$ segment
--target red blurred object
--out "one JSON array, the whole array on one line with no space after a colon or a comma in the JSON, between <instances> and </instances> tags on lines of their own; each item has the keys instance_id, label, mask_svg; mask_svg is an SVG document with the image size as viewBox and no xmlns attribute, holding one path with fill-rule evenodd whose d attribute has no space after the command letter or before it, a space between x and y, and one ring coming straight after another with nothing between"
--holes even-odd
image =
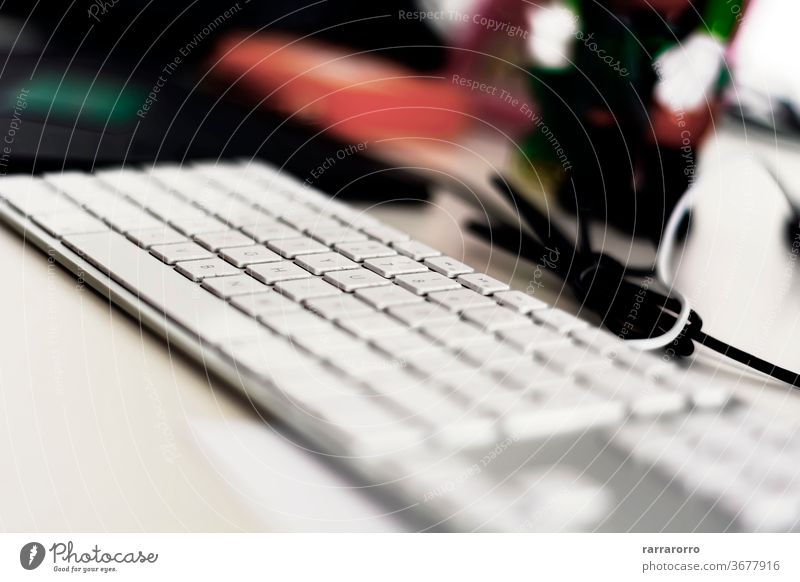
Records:
<instances>
[{"instance_id":1,"label":"red blurred object","mask_svg":"<svg viewBox=\"0 0 800 582\"><path fill-rule=\"evenodd\" d=\"M237 92L251 101L313 123L347 140L369 140L398 137L450 137L461 131L468 123L469 101L460 91L445 80L422 75L374 56L358 54L321 42L272 33L257 34L233 33L221 39L211 56L215 77L229 83L235 83Z\"/></svg>"}]
</instances>

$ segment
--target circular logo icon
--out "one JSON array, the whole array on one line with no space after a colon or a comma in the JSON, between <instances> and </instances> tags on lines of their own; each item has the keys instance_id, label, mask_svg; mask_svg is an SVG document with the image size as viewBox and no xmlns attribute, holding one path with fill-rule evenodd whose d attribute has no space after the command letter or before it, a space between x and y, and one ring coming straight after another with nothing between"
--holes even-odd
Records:
<instances>
[{"instance_id":1,"label":"circular logo icon","mask_svg":"<svg viewBox=\"0 0 800 582\"><path fill-rule=\"evenodd\" d=\"M40 566L45 557L45 549L43 545L37 542L29 542L23 546L20 552L20 562L23 568L27 570L33 570Z\"/></svg>"}]
</instances>

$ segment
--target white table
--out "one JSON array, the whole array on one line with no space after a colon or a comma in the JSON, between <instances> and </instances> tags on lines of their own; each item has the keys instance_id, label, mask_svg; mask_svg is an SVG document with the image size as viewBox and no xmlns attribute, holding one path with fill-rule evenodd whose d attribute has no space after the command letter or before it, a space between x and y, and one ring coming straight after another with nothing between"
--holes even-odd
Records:
<instances>
[{"instance_id":1,"label":"white table","mask_svg":"<svg viewBox=\"0 0 800 582\"><path fill-rule=\"evenodd\" d=\"M0 228L0 270L4 275L0 291L3 331L0 337L0 464L4 469L0 489L0 530L91 531L401 530L406 525L383 516L379 505L357 493L336 470L310 457L262 422L243 402L181 355L168 353L164 344L115 309L9 230ZM718 184L705 190L679 273L678 287L692 299L711 333L791 368L800 369L800 279L782 235L783 202L762 184L747 186L748 172L729 164L717 173ZM525 290L535 267L464 232L460 225L475 210L456 197L439 193L431 203L417 209L378 207L372 212L449 254ZM777 403L784 412L792 412L800 400L778 385L751 374L741 375L712 355L699 354L701 365L716 367L748 398ZM774 158L776 149L721 135L709 151L708 159L730 158L731 151L756 147ZM783 169L800 188L800 152L781 149ZM559 282L546 277L542 297L568 308L576 308L560 292ZM483 162L475 152L472 168Z\"/></svg>"}]
</instances>

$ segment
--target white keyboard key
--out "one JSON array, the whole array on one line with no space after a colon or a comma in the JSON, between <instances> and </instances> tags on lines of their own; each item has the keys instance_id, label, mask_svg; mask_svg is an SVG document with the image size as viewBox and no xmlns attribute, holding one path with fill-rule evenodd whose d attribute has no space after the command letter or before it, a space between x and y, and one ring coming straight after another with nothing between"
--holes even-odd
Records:
<instances>
[{"instance_id":1,"label":"white keyboard key","mask_svg":"<svg viewBox=\"0 0 800 582\"><path fill-rule=\"evenodd\" d=\"M372 339L371 342L375 347L388 355L401 359L415 355L419 355L425 353L426 351L438 348L438 346L428 338L414 331L406 331L402 333Z\"/></svg>"},{"instance_id":2,"label":"white keyboard key","mask_svg":"<svg viewBox=\"0 0 800 582\"><path fill-rule=\"evenodd\" d=\"M466 310L461 314L464 319L477 325L486 331L493 332L503 329L522 327L534 327L534 324L526 317L514 311L498 305L494 305L489 307L471 308Z\"/></svg>"},{"instance_id":3,"label":"white keyboard key","mask_svg":"<svg viewBox=\"0 0 800 582\"><path fill-rule=\"evenodd\" d=\"M215 255L193 242L184 242L182 243L177 243L151 246L150 251L155 257L168 264L172 265L179 261L205 259L211 258Z\"/></svg>"},{"instance_id":4,"label":"white keyboard key","mask_svg":"<svg viewBox=\"0 0 800 582\"><path fill-rule=\"evenodd\" d=\"M492 363L486 366L494 377L498 379L504 385L515 390L521 390L533 394L542 394L555 392L574 386L574 380L570 377L551 369L545 368L542 364L532 361L522 361L516 360L496 365Z\"/></svg>"},{"instance_id":5,"label":"white keyboard key","mask_svg":"<svg viewBox=\"0 0 800 582\"><path fill-rule=\"evenodd\" d=\"M351 260L358 262L362 262L367 259L392 256L396 255L396 251L379 242L371 241L364 241L360 242L351 242L339 243L334 246L336 250Z\"/></svg>"},{"instance_id":6,"label":"white keyboard key","mask_svg":"<svg viewBox=\"0 0 800 582\"><path fill-rule=\"evenodd\" d=\"M359 268L359 264L354 262L338 253L332 252L318 253L299 256L294 262L315 275L323 275L328 272Z\"/></svg>"},{"instance_id":7,"label":"white keyboard key","mask_svg":"<svg viewBox=\"0 0 800 582\"><path fill-rule=\"evenodd\" d=\"M324 253L329 251L329 248L310 238L306 237L284 239L276 240L268 242L268 247L282 256L286 258L294 258L301 255L306 255L316 253Z\"/></svg>"},{"instance_id":8,"label":"white keyboard key","mask_svg":"<svg viewBox=\"0 0 800 582\"><path fill-rule=\"evenodd\" d=\"M123 209L117 209L103 217L103 221L115 230L122 233L126 233L133 230L137 231L147 229L162 228L163 223L148 213L135 207Z\"/></svg>"},{"instance_id":9,"label":"white keyboard key","mask_svg":"<svg viewBox=\"0 0 800 582\"><path fill-rule=\"evenodd\" d=\"M421 352L407 352L403 355L403 359L407 361L408 365L422 375L428 380L432 380L443 377L448 377L457 374L477 374L477 370L453 353L440 346L437 346Z\"/></svg>"},{"instance_id":10,"label":"white keyboard key","mask_svg":"<svg viewBox=\"0 0 800 582\"><path fill-rule=\"evenodd\" d=\"M479 273L474 273L458 276L457 281L468 288L484 295L490 295L494 293L508 290L509 286L487 275Z\"/></svg>"},{"instance_id":11,"label":"white keyboard key","mask_svg":"<svg viewBox=\"0 0 800 582\"><path fill-rule=\"evenodd\" d=\"M274 289L278 292L288 297L294 301L302 303L310 299L334 296L342 294L340 290L319 278L313 277L294 280L282 281L275 284Z\"/></svg>"},{"instance_id":12,"label":"white keyboard key","mask_svg":"<svg viewBox=\"0 0 800 582\"><path fill-rule=\"evenodd\" d=\"M450 348L457 348L476 341L490 339L492 337L484 333L478 328L470 324L460 321L449 323L429 324L422 326L421 331L428 336Z\"/></svg>"},{"instance_id":13,"label":"white keyboard key","mask_svg":"<svg viewBox=\"0 0 800 582\"><path fill-rule=\"evenodd\" d=\"M524 357L517 351L507 346L506 344L491 340L485 340L477 342L466 344L459 351L459 355L476 366L483 366L487 364L491 364L500 365L505 362L518 361Z\"/></svg>"},{"instance_id":14,"label":"white keyboard key","mask_svg":"<svg viewBox=\"0 0 800 582\"><path fill-rule=\"evenodd\" d=\"M263 283L270 285L282 281L311 277L310 273L294 264L290 261L282 261L278 262L253 264L247 267L247 273L254 277Z\"/></svg>"},{"instance_id":15,"label":"white keyboard key","mask_svg":"<svg viewBox=\"0 0 800 582\"><path fill-rule=\"evenodd\" d=\"M515 348L524 353L531 353L534 349L549 345L570 345L569 339L549 328L543 326L533 325L532 326L506 329L501 330L497 333L503 340Z\"/></svg>"},{"instance_id":16,"label":"white keyboard key","mask_svg":"<svg viewBox=\"0 0 800 582\"><path fill-rule=\"evenodd\" d=\"M391 281L363 268L338 271L325 273L324 280L347 292L351 292L361 288L385 285L391 285Z\"/></svg>"},{"instance_id":17,"label":"white keyboard key","mask_svg":"<svg viewBox=\"0 0 800 582\"><path fill-rule=\"evenodd\" d=\"M406 233L385 225L367 225L361 228L362 231L371 237L383 243L387 244L405 241L408 241L410 237Z\"/></svg>"},{"instance_id":18,"label":"white keyboard key","mask_svg":"<svg viewBox=\"0 0 800 582\"><path fill-rule=\"evenodd\" d=\"M364 288L355 290L355 295L360 299L378 310L384 310L394 306L424 302L423 298L395 285L383 285L383 286Z\"/></svg>"},{"instance_id":19,"label":"white keyboard key","mask_svg":"<svg viewBox=\"0 0 800 582\"><path fill-rule=\"evenodd\" d=\"M439 256L425 259L424 264L432 270L451 278L464 274L471 273L474 271L471 267L450 257L444 256Z\"/></svg>"},{"instance_id":20,"label":"white keyboard key","mask_svg":"<svg viewBox=\"0 0 800 582\"><path fill-rule=\"evenodd\" d=\"M574 389L564 389L542 402L533 402L529 405L504 415L502 421L504 433L515 439L536 439L550 437L554 435L582 431L598 427L618 424L626 417L626 410L622 403L599 397Z\"/></svg>"},{"instance_id":21,"label":"white keyboard key","mask_svg":"<svg viewBox=\"0 0 800 582\"><path fill-rule=\"evenodd\" d=\"M173 217L168 220L169 224L179 231L188 236L193 236L204 233L217 232L225 230L226 225L212 216L197 211L197 213L191 214L181 214Z\"/></svg>"},{"instance_id":22,"label":"white keyboard key","mask_svg":"<svg viewBox=\"0 0 800 582\"><path fill-rule=\"evenodd\" d=\"M232 227L239 228L243 226L257 221L258 217L262 215L261 211L247 203L241 202L232 199L227 201L218 207L212 209L216 217ZM268 216L263 215L265 219Z\"/></svg>"},{"instance_id":23,"label":"white keyboard key","mask_svg":"<svg viewBox=\"0 0 800 582\"><path fill-rule=\"evenodd\" d=\"M224 259L236 267L243 268L253 264L275 262L282 261L281 257L272 251L261 245L252 245L250 246L232 247L223 249L220 254Z\"/></svg>"},{"instance_id":24,"label":"white keyboard key","mask_svg":"<svg viewBox=\"0 0 800 582\"><path fill-rule=\"evenodd\" d=\"M269 288L247 275L239 274L237 275L222 276L207 278L203 280L202 286L221 298L226 299L232 297L265 292Z\"/></svg>"},{"instance_id":25,"label":"white keyboard key","mask_svg":"<svg viewBox=\"0 0 800 582\"><path fill-rule=\"evenodd\" d=\"M262 314L258 316L258 320L278 334L285 336L290 336L302 332L314 333L315 329L328 328L330 324L324 319L308 311L301 310L301 311L278 311Z\"/></svg>"},{"instance_id":26,"label":"white keyboard key","mask_svg":"<svg viewBox=\"0 0 800 582\"><path fill-rule=\"evenodd\" d=\"M367 236L354 229L340 226L329 228L320 228L316 226L307 230L309 236L326 245L331 246L340 243L366 241Z\"/></svg>"},{"instance_id":27,"label":"white keyboard key","mask_svg":"<svg viewBox=\"0 0 800 582\"><path fill-rule=\"evenodd\" d=\"M547 303L521 291L514 290L497 292L494 295L495 300L500 304L511 309L514 309L520 313L527 314L535 310L550 307Z\"/></svg>"},{"instance_id":28,"label":"white keyboard key","mask_svg":"<svg viewBox=\"0 0 800 582\"><path fill-rule=\"evenodd\" d=\"M301 231L320 230L338 228L342 226L339 222L331 218L315 213L313 211L284 215L281 216L281 221Z\"/></svg>"},{"instance_id":29,"label":"white keyboard key","mask_svg":"<svg viewBox=\"0 0 800 582\"><path fill-rule=\"evenodd\" d=\"M629 350L632 349L624 345L624 341L609 332L599 329L591 327L579 327L572 330L569 335L579 343L586 346L591 350L601 355L610 359L615 359L621 350Z\"/></svg>"},{"instance_id":30,"label":"white keyboard key","mask_svg":"<svg viewBox=\"0 0 800 582\"><path fill-rule=\"evenodd\" d=\"M338 296L309 300L306 304L307 308L322 316L327 319L334 320L341 318L346 319L358 315L373 313L373 309L365 303L352 295L341 292Z\"/></svg>"},{"instance_id":31,"label":"white keyboard key","mask_svg":"<svg viewBox=\"0 0 800 582\"><path fill-rule=\"evenodd\" d=\"M312 334L299 333L292 336L292 342L322 359L326 359L333 358L336 354L356 350L354 349L363 347L363 343L346 332L340 329L331 327L332 328L320 328Z\"/></svg>"},{"instance_id":32,"label":"white keyboard key","mask_svg":"<svg viewBox=\"0 0 800 582\"><path fill-rule=\"evenodd\" d=\"M187 238L168 226L162 225L161 227L150 229L128 231L126 235L128 239L144 249L150 249L153 245L171 244L183 242L188 242Z\"/></svg>"},{"instance_id":33,"label":"white keyboard key","mask_svg":"<svg viewBox=\"0 0 800 582\"><path fill-rule=\"evenodd\" d=\"M572 374L583 368L592 367L597 374L602 367L611 368L611 361L588 350L583 346L578 346L572 343L567 344L543 345L535 347L533 352L537 359L546 365L567 374Z\"/></svg>"},{"instance_id":34,"label":"white keyboard key","mask_svg":"<svg viewBox=\"0 0 800 582\"><path fill-rule=\"evenodd\" d=\"M457 316L439 306L426 302L418 304L414 304L392 307L388 309L388 313L412 328L418 328L424 325L442 323L449 323L457 321Z\"/></svg>"},{"instance_id":35,"label":"white keyboard key","mask_svg":"<svg viewBox=\"0 0 800 582\"><path fill-rule=\"evenodd\" d=\"M201 281L208 277L214 277L240 274L239 270L223 260L216 257L205 259L176 262L176 270L180 273L194 281Z\"/></svg>"},{"instance_id":36,"label":"white keyboard key","mask_svg":"<svg viewBox=\"0 0 800 582\"><path fill-rule=\"evenodd\" d=\"M635 416L646 417L677 412L687 408L687 400L684 395L676 391L665 390L647 379L637 375L631 371L615 367L613 368L604 367L600 369L585 369L577 373L577 377L586 383L594 391L599 391L614 399L623 401L631 414Z\"/></svg>"},{"instance_id":37,"label":"white keyboard key","mask_svg":"<svg viewBox=\"0 0 800 582\"><path fill-rule=\"evenodd\" d=\"M389 278L402 274L427 272L428 268L418 262L406 257L396 255L390 257L378 258L365 260L363 264L367 268L379 274L384 277Z\"/></svg>"},{"instance_id":38,"label":"white keyboard key","mask_svg":"<svg viewBox=\"0 0 800 582\"><path fill-rule=\"evenodd\" d=\"M263 244L272 241L300 237L301 233L295 229L276 220L266 219L261 219L253 224L249 224L241 227L242 232L253 238L258 242Z\"/></svg>"},{"instance_id":39,"label":"white keyboard key","mask_svg":"<svg viewBox=\"0 0 800 582\"><path fill-rule=\"evenodd\" d=\"M56 214L33 215L33 221L45 230L51 235L57 238L73 234L81 234L106 231L110 228L101 221L87 213L83 211L76 211L72 212L63 212Z\"/></svg>"},{"instance_id":40,"label":"white keyboard key","mask_svg":"<svg viewBox=\"0 0 800 582\"><path fill-rule=\"evenodd\" d=\"M416 294L423 295L434 292L461 288L459 284L445 276L434 272L399 275L395 278L396 283Z\"/></svg>"},{"instance_id":41,"label":"white keyboard key","mask_svg":"<svg viewBox=\"0 0 800 582\"><path fill-rule=\"evenodd\" d=\"M392 243L392 247L400 254L411 258L417 261L441 255L441 253L435 249L417 241L407 240L409 241L401 241Z\"/></svg>"},{"instance_id":42,"label":"white keyboard key","mask_svg":"<svg viewBox=\"0 0 800 582\"><path fill-rule=\"evenodd\" d=\"M206 248L215 252L226 248L251 246L255 243L253 239L235 230L229 230L227 231L201 234L195 237L195 241Z\"/></svg>"},{"instance_id":43,"label":"white keyboard key","mask_svg":"<svg viewBox=\"0 0 800 582\"><path fill-rule=\"evenodd\" d=\"M289 299L267 288L263 292L251 295L235 296L231 301L232 304L249 315L256 318L264 315L292 311L301 311L302 309L300 305L293 302ZM211 279L207 282L213 283L215 279Z\"/></svg>"},{"instance_id":44,"label":"white keyboard key","mask_svg":"<svg viewBox=\"0 0 800 582\"><path fill-rule=\"evenodd\" d=\"M580 329L588 327L586 322L571 314L557 308L549 308L547 309L542 309L532 312L533 319L538 323L551 328L562 334L568 334Z\"/></svg>"},{"instance_id":45,"label":"white keyboard key","mask_svg":"<svg viewBox=\"0 0 800 582\"><path fill-rule=\"evenodd\" d=\"M428 299L433 302L441 305L454 312L459 313L466 309L485 307L490 307L497 304L490 298L469 289L462 288L452 290L428 293Z\"/></svg>"},{"instance_id":46,"label":"white keyboard key","mask_svg":"<svg viewBox=\"0 0 800 582\"><path fill-rule=\"evenodd\" d=\"M368 340L374 338L406 332L407 328L392 318L382 313L373 313L373 314L354 316L348 319L341 319L337 321L338 325L360 338Z\"/></svg>"}]
</instances>

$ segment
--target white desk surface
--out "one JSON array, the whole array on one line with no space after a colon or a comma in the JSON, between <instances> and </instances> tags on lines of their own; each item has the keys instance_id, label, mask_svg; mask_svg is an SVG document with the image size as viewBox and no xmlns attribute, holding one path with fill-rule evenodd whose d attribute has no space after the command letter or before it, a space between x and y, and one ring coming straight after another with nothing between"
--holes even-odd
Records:
<instances>
[{"instance_id":1,"label":"white desk surface","mask_svg":"<svg viewBox=\"0 0 800 582\"><path fill-rule=\"evenodd\" d=\"M308 456L265 424L223 386L207 378L200 366L167 351L166 346L65 272L7 228L0 228L0 300L3 330L0 336L0 466L4 467L0 488L0 531L240 531L301 530L374 531L403 529L405 525L384 516L379 505L357 493L337 471ZM691 298L711 333L790 368L800 369L800 276L783 235L785 203L743 163L716 166L714 187L705 188L678 276L678 287ZM461 225L474 210L454 197L442 194L420 209L376 208L375 214L448 253L525 290L535 267L466 234ZM747 398L773 403L777 412L793 411L800 400L779 384L748 374L742 375L705 352L697 357L702 365L715 368ZM800 189L800 150L780 150L781 171ZM731 160L734 152L757 146L721 136L707 157ZM552 301L560 297L558 282L548 278L543 297ZM774 161L778 153L768 145L756 147ZM558 304L574 309L565 295Z\"/></svg>"}]
</instances>

